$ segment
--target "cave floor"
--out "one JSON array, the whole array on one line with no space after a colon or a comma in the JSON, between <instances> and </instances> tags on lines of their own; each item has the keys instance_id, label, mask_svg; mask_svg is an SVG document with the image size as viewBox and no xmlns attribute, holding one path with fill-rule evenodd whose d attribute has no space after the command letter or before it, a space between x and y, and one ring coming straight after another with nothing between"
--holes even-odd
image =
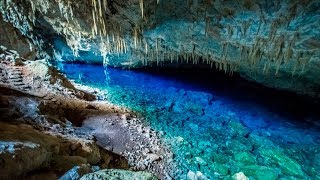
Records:
<instances>
[{"instance_id":1,"label":"cave floor","mask_svg":"<svg viewBox=\"0 0 320 180\"><path fill-rule=\"evenodd\" d=\"M59 68L71 79L77 83L99 89L103 92L98 95L101 99L105 99L119 106L123 106L136 112L143 118L145 122L162 135L162 139L174 154L173 159L176 165L170 175L178 179L195 176L205 176L209 178L222 178L229 177L238 172L243 172L246 176L261 179L297 178L302 179L319 179L320 151L320 117L313 104L301 101L295 96L286 96L280 93L262 89L255 86L248 88L244 84L225 83L220 80L213 82L206 81L193 74L183 77L167 76L151 73L114 69L110 68L106 70L101 66L77 64L60 64Z\"/></svg>"}]
</instances>

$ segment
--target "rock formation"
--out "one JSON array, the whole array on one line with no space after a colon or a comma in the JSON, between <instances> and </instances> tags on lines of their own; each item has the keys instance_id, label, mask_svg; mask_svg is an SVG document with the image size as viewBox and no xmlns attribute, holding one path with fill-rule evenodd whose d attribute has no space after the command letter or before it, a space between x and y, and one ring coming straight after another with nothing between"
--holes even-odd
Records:
<instances>
[{"instance_id":1,"label":"rock formation","mask_svg":"<svg viewBox=\"0 0 320 180\"><path fill-rule=\"evenodd\" d=\"M111 1L107 0L77 1L61 0L48 2L40 0L32 1L7 0L1 2L0 10L4 20L12 24L38 48L38 57L50 57L55 60L74 61L83 61L89 63L103 63L110 66L132 67L153 66L161 66L166 65L175 67L179 64L189 64L204 65L229 73L236 72L246 78L263 84L267 86L289 90L318 97L319 91L319 35L320 31L319 24L319 2L314 0L306 1L250 1L190 0L151 1L137 0L128 1L120 0Z\"/></svg>"}]
</instances>

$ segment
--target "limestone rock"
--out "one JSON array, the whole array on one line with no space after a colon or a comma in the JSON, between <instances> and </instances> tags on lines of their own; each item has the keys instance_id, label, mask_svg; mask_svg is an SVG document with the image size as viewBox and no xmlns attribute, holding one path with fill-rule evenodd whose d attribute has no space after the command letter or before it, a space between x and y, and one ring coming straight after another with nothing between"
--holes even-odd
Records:
<instances>
[{"instance_id":1,"label":"limestone rock","mask_svg":"<svg viewBox=\"0 0 320 180\"><path fill-rule=\"evenodd\" d=\"M22 35L20 31L14 28L9 22L5 22L1 16L0 18L0 35L1 33L0 39L0 43L3 47L4 46L10 50L16 50L19 55L20 53L20 57L26 59L30 60L34 60L36 55L36 51L34 46L27 38Z\"/></svg>"},{"instance_id":2,"label":"limestone rock","mask_svg":"<svg viewBox=\"0 0 320 180\"><path fill-rule=\"evenodd\" d=\"M51 153L47 149L41 145L32 142L24 141L0 141L0 156L1 160L0 179L4 179L21 175L25 173L38 168L44 165L49 162Z\"/></svg>"},{"instance_id":3,"label":"limestone rock","mask_svg":"<svg viewBox=\"0 0 320 180\"><path fill-rule=\"evenodd\" d=\"M242 172L240 172L235 174L232 176L232 179L235 180L249 180L249 178L245 176L246 175Z\"/></svg>"},{"instance_id":4,"label":"limestone rock","mask_svg":"<svg viewBox=\"0 0 320 180\"><path fill-rule=\"evenodd\" d=\"M256 162L255 157L251 154L247 152L238 152L240 153L236 153L235 156L235 160L242 163L247 165L252 164L254 164Z\"/></svg>"},{"instance_id":5,"label":"limestone rock","mask_svg":"<svg viewBox=\"0 0 320 180\"><path fill-rule=\"evenodd\" d=\"M105 169L93 173L87 174L81 177L80 180L95 180L106 179L110 180L123 179L142 180L156 180L157 178L153 175L150 173L142 171L137 171L137 172L125 170L113 169Z\"/></svg>"},{"instance_id":6,"label":"limestone rock","mask_svg":"<svg viewBox=\"0 0 320 180\"><path fill-rule=\"evenodd\" d=\"M97 167L91 166L88 164L84 164L80 166L75 166L69 170L63 175L58 179L61 180L77 180L81 178L84 174L86 174L100 170L96 168Z\"/></svg>"},{"instance_id":7,"label":"limestone rock","mask_svg":"<svg viewBox=\"0 0 320 180\"><path fill-rule=\"evenodd\" d=\"M280 173L279 169L262 166L254 165L249 165L251 166L246 166L241 169L247 176L251 176L257 179L266 180L274 180L278 179L278 177Z\"/></svg>"},{"instance_id":8,"label":"limestone rock","mask_svg":"<svg viewBox=\"0 0 320 180\"><path fill-rule=\"evenodd\" d=\"M153 0L147 1L133 1L129 3L123 0L116 0L106 6L99 6L93 7L90 2L84 0L76 1L45 2L38 0L29 0L21 6L15 1L1 1L0 12L5 20L10 22L36 45L39 50L38 54L44 57L50 56L56 60L72 61L76 60L88 63L107 63L112 66L119 67L135 67L164 65L174 67L182 66L189 67L203 65L227 72L237 72L243 77L270 87L288 90L317 97L319 96L319 69L320 46L319 39L319 4L318 0L302 1L276 1L275 3L255 1L245 1L237 3L221 1L187 1L182 0L162 1ZM191 107L193 111L201 113L197 107ZM100 26L96 24L104 24L107 26ZM103 43L102 39L110 42ZM98 32L103 32L101 36Z\"/></svg>"},{"instance_id":9,"label":"limestone rock","mask_svg":"<svg viewBox=\"0 0 320 180\"><path fill-rule=\"evenodd\" d=\"M196 172L190 171L187 173L187 179L190 180L206 180L209 179L205 176L199 171Z\"/></svg>"},{"instance_id":10,"label":"limestone rock","mask_svg":"<svg viewBox=\"0 0 320 180\"><path fill-rule=\"evenodd\" d=\"M260 150L261 154L271 162L279 166L284 174L291 176L296 176L294 177L302 178L304 177L304 173L299 163L296 161L287 156L282 152L278 150L274 149L275 150L265 149Z\"/></svg>"}]
</instances>

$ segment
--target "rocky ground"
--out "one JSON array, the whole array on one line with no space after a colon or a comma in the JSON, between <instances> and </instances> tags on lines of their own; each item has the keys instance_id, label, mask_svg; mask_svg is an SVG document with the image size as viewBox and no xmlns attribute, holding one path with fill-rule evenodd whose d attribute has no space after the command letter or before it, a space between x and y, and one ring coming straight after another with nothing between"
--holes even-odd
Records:
<instances>
[{"instance_id":1,"label":"rocky ground","mask_svg":"<svg viewBox=\"0 0 320 180\"><path fill-rule=\"evenodd\" d=\"M61 74L44 61L25 61L14 51L1 47L0 76L0 109L1 113L0 128L0 152L1 162L0 179L25 178L44 179L55 179L68 171L62 178L69 179L79 179L82 175L103 168L115 168L137 170L145 170L157 175L161 179L171 179L167 172L169 167L164 164L172 154L162 145L157 133L144 125L135 114L123 108L117 107L104 101L95 101L95 96L83 90L79 90ZM148 179L155 176L147 173L137 173L138 179ZM131 176L135 172L121 171L126 173L115 173L114 177L123 177L127 174ZM96 90L91 93L98 93Z\"/></svg>"}]
</instances>

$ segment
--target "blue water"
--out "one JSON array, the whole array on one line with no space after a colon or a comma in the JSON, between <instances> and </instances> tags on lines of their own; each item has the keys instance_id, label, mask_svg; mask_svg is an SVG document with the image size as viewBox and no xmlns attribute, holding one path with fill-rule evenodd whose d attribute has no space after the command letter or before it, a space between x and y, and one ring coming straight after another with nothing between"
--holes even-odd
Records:
<instances>
[{"instance_id":1,"label":"blue water","mask_svg":"<svg viewBox=\"0 0 320 180\"><path fill-rule=\"evenodd\" d=\"M74 64L58 64L59 69L75 82L109 91L105 95L112 103L126 107L139 113L152 128L164 134L164 140L174 153L174 161L179 165L172 175L177 179L184 178L188 171L199 171L209 178L224 178L229 177L238 172L243 172L247 176L253 179L286 179L290 178L303 179L320 179L320 115L316 104L304 98L285 92L274 91L242 80L237 77L228 77L220 74L201 71L178 72L170 71L133 71L109 68L105 70L102 66L96 65Z\"/></svg>"}]
</instances>

